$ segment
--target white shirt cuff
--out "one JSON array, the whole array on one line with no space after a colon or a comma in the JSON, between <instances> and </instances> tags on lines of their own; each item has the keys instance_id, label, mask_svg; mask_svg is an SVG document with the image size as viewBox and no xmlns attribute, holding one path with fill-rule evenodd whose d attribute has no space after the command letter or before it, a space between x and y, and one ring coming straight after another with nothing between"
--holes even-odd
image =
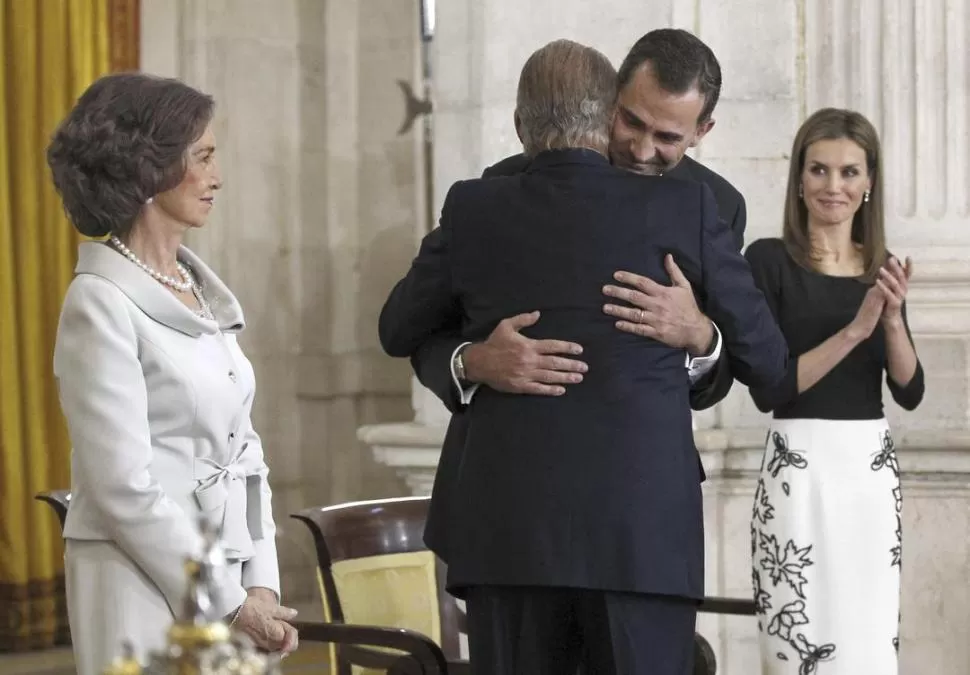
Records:
<instances>
[{"instance_id":1,"label":"white shirt cuff","mask_svg":"<svg viewBox=\"0 0 970 675\"><path fill-rule=\"evenodd\" d=\"M458 392L459 400L462 405L466 406L470 404L475 393L479 389L480 384L472 384L466 388L463 388L454 370L455 358L459 350L472 342L464 342L458 346L452 355L449 364L450 369L453 382Z\"/></svg>"},{"instance_id":2,"label":"white shirt cuff","mask_svg":"<svg viewBox=\"0 0 970 675\"><path fill-rule=\"evenodd\" d=\"M692 385L702 378L712 370L720 357L722 344L722 336L716 324L712 322L715 334L714 339L714 347L712 351L709 355L691 358L689 354L686 355L685 364L688 371L689 380Z\"/></svg>"}]
</instances>

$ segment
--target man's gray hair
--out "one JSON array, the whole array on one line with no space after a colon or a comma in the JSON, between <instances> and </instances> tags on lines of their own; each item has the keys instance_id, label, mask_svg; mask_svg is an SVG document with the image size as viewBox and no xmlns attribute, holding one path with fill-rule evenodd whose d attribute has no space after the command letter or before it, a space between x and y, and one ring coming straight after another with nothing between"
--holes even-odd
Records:
<instances>
[{"instance_id":1,"label":"man's gray hair","mask_svg":"<svg viewBox=\"0 0 970 675\"><path fill-rule=\"evenodd\" d=\"M546 45L532 54L523 67L518 86L516 114L519 125L518 129L526 155L533 156L545 150L583 147L605 150L608 145L611 122L617 94L617 73L606 57L595 49L567 40L557 40Z\"/></svg>"}]
</instances>

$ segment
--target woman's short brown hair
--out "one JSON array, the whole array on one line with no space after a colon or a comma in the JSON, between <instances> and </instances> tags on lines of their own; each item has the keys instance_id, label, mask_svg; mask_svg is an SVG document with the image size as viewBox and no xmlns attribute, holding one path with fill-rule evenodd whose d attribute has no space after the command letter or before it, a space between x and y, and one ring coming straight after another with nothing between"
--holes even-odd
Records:
<instances>
[{"instance_id":1,"label":"woman's short brown hair","mask_svg":"<svg viewBox=\"0 0 970 675\"><path fill-rule=\"evenodd\" d=\"M831 108L825 108L817 111L806 120L796 134L792 149L784 215L783 239L788 252L801 266L814 269L814 257L808 231L808 217L807 208L799 193L807 148L816 142L826 140L848 139L858 145L865 153L871 188L868 202L864 202L853 216L851 235L854 242L862 246L864 270L863 277L872 282L887 258L884 225L882 162L878 133L866 117L855 111Z\"/></svg>"},{"instance_id":2,"label":"woman's short brown hair","mask_svg":"<svg viewBox=\"0 0 970 675\"><path fill-rule=\"evenodd\" d=\"M120 73L101 77L85 91L55 132L46 153L55 186L70 219L78 231L87 236L98 237L111 233L122 234L129 229L146 200L179 184L185 172L185 155L189 146L201 137L212 118L214 103L212 98L179 81L137 73Z\"/></svg>"}]
</instances>

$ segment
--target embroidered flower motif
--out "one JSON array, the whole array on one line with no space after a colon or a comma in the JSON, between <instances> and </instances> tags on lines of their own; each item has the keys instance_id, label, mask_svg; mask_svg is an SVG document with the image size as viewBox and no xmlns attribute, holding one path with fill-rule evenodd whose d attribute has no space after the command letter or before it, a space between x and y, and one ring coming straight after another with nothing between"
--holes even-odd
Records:
<instances>
[{"instance_id":1,"label":"embroidered flower motif","mask_svg":"<svg viewBox=\"0 0 970 675\"><path fill-rule=\"evenodd\" d=\"M881 450L875 454L871 464L871 470L876 471L880 470L884 467L888 467L898 479L899 475L899 468L894 446L894 442L888 429L880 436Z\"/></svg>"},{"instance_id":2,"label":"embroidered flower motif","mask_svg":"<svg viewBox=\"0 0 970 675\"><path fill-rule=\"evenodd\" d=\"M774 517L774 508L769 501L769 496L766 490L764 479L760 478L758 482L755 494L753 512L753 520L756 520L763 524Z\"/></svg>"},{"instance_id":3,"label":"embroidered flower motif","mask_svg":"<svg viewBox=\"0 0 970 675\"><path fill-rule=\"evenodd\" d=\"M755 610L758 615L765 615L772 607L770 600L772 596L762 588L761 575L757 570L753 568L752 573L753 599L754 597ZM759 630L761 628L759 620Z\"/></svg>"},{"instance_id":4,"label":"embroidered flower motif","mask_svg":"<svg viewBox=\"0 0 970 675\"><path fill-rule=\"evenodd\" d=\"M805 599L803 587L807 580L803 575L804 568L815 564L808 556L812 549L812 544L802 548L798 548L791 539L782 548L774 535L759 532L760 540L759 548L767 554L760 560L761 568L769 573L772 583L776 586L783 580L789 585L799 598Z\"/></svg>"},{"instance_id":5,"label":"embroidered flower motif","mask_svg":"<svg viewBox=\"0 0 970 675\"><path fill-rule=\"evenodd\" d=\"M767 631L769 635L776 635L787 642L791 642L791 632L794 627L800 625L805 625L810 622L804 612L806 603L802 600L797 600L786 605L771 619Z\"/></svg>"},{"instance_id":6,"label":"embroidered flower motif","mask_svg":"<svg viewBox=\"0 0 970 675\"><path fill-rule=\"evenodd\" d=\"M817 646L809 642L803 634L799 634L790 643L798 652L802 660L799 670L799 675L812 675L817 672L819 662L821 662L833 660L836 649L835 644L828 644Z\"/></svg>"},{"instance_id":7,"label":"embroidered flower motif","mask_svg":"<svg viewBox=\"0 0 970 675\"><path fill-rule=\"evenodd\" d=\"M768 464L767 469L771 474L773 478L777 478L779 471L788 466L800 469L806 468L808 464L806 460L801 453L791 450L788 445L787 441L787 437L782 436L779 432L773 432L771 436L774 448L772 457Z\"/></svg>"},{"instance_id":8,"label":"embroidered flower motif","mask_svg":"<svg viewBox=\"0 0 970 675\"><path fill-rule=\"evenodd\" d=\"M897 527L895 532L896 536L896 545L890 549L891 558L891 566L897 567L901 567L901 556L902 530L901 517L898 513L896 517L897 523Z\"/></svg>"}]
</instances>

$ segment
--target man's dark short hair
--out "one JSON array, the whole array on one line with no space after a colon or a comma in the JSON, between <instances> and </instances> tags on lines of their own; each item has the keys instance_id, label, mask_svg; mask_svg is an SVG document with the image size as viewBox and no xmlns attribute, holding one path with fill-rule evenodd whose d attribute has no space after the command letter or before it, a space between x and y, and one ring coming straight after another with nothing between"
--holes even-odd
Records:
<instances>
[{"instance_id":1,"label":"man's dark short hair","mask_svg":"<svg viewBox=\"0 0 970 675\"><path fill-rule=\"evenodd\" d=\"M119 73L101 77L85 91L54 133L47 151L47 158L55 187L60 195L69 218L81 234L92 237L126 233L148 198L179 185L186 171L185 156L188 147L201 137L212 118L214 103L213 98L179 81L137 73Z\"/></svg>"},{"instance_id":2,"label":"man's dark short hair","mask_svg":"<svg viewBox=\"0 0 970 675\"><path fill-rule=\"evenodd\" d=\"M648 32L637 41L627 55L618 71L618 87L621 91L631 80L639 68L646 63L650 63L662 89L673 94L682 94L696 87L705 100L704 105L698 119L699 124L707 121L712 115L719 98L722 81L720 66L713 52L704 42L688 31L668 28Z\"/></svg>"}]
</instances>

